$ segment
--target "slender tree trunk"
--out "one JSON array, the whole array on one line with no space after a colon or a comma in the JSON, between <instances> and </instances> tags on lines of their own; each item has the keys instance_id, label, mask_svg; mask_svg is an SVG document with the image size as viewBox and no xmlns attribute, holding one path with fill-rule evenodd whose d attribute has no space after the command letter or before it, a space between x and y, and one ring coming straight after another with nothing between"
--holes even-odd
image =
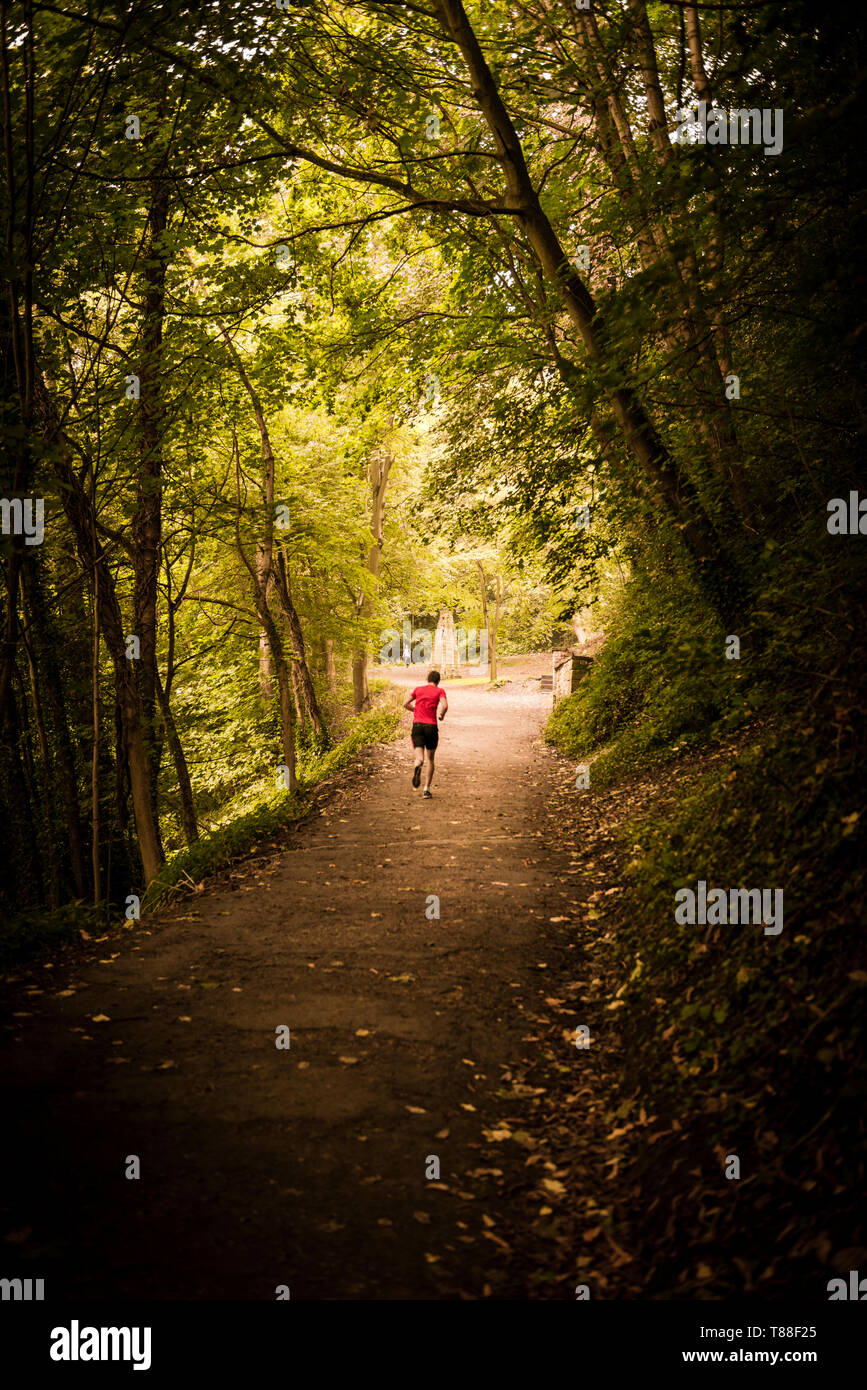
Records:
<instances>
[{"instance_id":1,"label":"slender tree trunk","mask_svg":"<svg viewBox=\"0 0 867 1390\"><path fill-rule=\"evenodd\" d=\"M92 738L91 793L92 876L93 880L94 905L98 905L101 898L99 770L100 713L99 708L99 573L100 567L97 563L93 569L93 643L92 666Z\"/></svg>"},{"instance_id":2,"label":"slender tree trunk","mask_svg":"<svg viewBox=\"0 0 867 1390\"><path fill-rule=\"evenodd\" d=\"M326 638L324 642L325 662L325 671L328 688L332 695L336 694L337 686L337 674L334 651L334 640L331 638Z\"/></svg>"},{"instance_id":3,"label":"slender tree trunk","mask_svg":"<svg viewBox=\"0 0 867 1390\"><path fill-rule=\"evenodd\" d=\"M327 730L319 705L306 657L306 651L301 622L292 597L291 577L283 551L278 550L275 572L275 583L282 611L288 627L293 650L292 670L298 699L304 716L310 724L316 736L322 739L327 738Z\"/></svg>"},{"instance_id":4,"label":"slender tree trunk","mask_svg":"<svg viewBox=\"0 0 867 1390\"><path fill-rule=\"evenodd\" d=\"M133 626L140 643L140 659L133 663L140 699L143 734L151 770L151 792L154 821L157 826L159 751L156 716L157 698L157 596L162 547L162 490L164 411L162 378L167 258L165 239L168 222L169 200L167 186L161 178L151 181L148 234L143 249L144 305L141 354L138 371L140 386L139 427L139 463L136 506L132 521L134 586L133 599Z\"/></svg>"},{"instance_id":5,"label":"slender tree trunk","mask_svg":"<svg viewBox=\"0 0 867 1390\"><path fill-rule=\"evenodd\" d=\"M156 691L167 742L173 759L181 800L181 817L185 838L189 846L198 839L198 829L192 785L184 752L171 707L170 700L157 670L157 682Z\"/></svg>"},{"instance_id":6,"label":"slender tree trunk","mask_svg":"<svg viewBox=\"0 0 867 1390\"><path fill-rule=\"evenodd\" d=\"M60 795L65 814L69 849L69 861L76 897L83 900L88 892L75 756L68 720L66 684L57 659L60 642L56 626L48 617L43 593L41 567L37 561L21 569L22 600L26 621L24 634L33 668L38 676L41 670L45 679L38 679L42 699L50 714L55 736L52 764L56 762Z\"/></svg>"},{"instance_id":7,"label":"slender tree trunk","mask_svg":"<svg viewBox=\"0 0 867 1390\"><path fill-rule=\"evenodd\" d=\"M499 576L497 584L497 616L492 627L489 621L489 616L487 592L487 577L481 561L476 561L480 576L480 588L484 625L487 635L489 662L489 680L492 684L497 678L497 661L496 642L499 605Z\"/></svg>"},{"instance_id":8,"label":"slender tree trunk","mask_svg":"<svg viewBox=\"0 0 867 1390\"><path fill-rule=\"evenodd\" d=\"M240 528L241 512L240 461L237 440L233 434L236 486L235 534L236 549L250 577L252 593L261 630L265 632L278 687L283 763L288 790L293 793L297 788L296 769L295 719L290 676L279 631L269 608L268 593L272 576L274 510L274 458L266 423L256 394L232 344L228 339L240 374L252 399L260 431L265 468L266 517L263 538L258 544L255 560L251 563L243 544Z\"/></svg>"},{"instance_id":9,"label":"slender tree trunk","mask_svg":"<svg viewBox=\"0 0 867 1390\"><path fill-rule=\"evenodd\" d=\"M270 654L266 632L260 628L258 640L259 684L261 700L264 706L269 707L273 698L273 674Z\"/></svg>"},{"instance_id":10,"label":"slender tree trunk","mask_svg":"<svg viewBox=\"0 0 867 1390\"><path fill-rule=\"evenodd\" d=\"M371 457L369 474L371 489L371 531L373 540L367 554L367 567L377 584L379 579L383 541L383 527L385 496L393 458L389 450L385 448ZM355 651L352 662L354 709L357 714L369 707L370 699L367 673L368 657L366 632ZM373 611L373 599L362 593L357 600L357 612L360 622L365 625Z\"/></svg>"},{"instance_id":11,"label":"slender tree trunk","mask_svg":"<svg viewBox=\"0 0 867 1390\"><path fill-rule=\"evenodd\" d=\"M73 467L71 446L60 426L56 410L43 380L37 375L36 386L42 433L50 449L53 466L59 482L64 509L74 537L83 569L93 575L99 627L113 662L116 700L122 723L125 753L128 766L138 842L146 884L158 875L164 864L153 808L150 767L142 725L137 686L127 659L123 622L112 575L96 535L96 522L92 502L84 491L77 470Z\"/></svg>"},{"instance_id":12,"label":"slender tree trunk","mask_svg":"<svg viewBox=\"0 0 867 1390\"><path fill-rule=\"evenodd\" d=\"M706 102L709 109L713 104L712 90L703 57L699 11L696 4L684 4L685 27L692 79L698 100ZM718 302L720 292L725 253L725 242L719 194L715 188L708 192L708 202L712 217L712 229L708 249L708 280L712 298ZM716 318L712 326L721 371L724 378L732 372L731 347L727 327Z\"/></svg>"},{"instance_id":13,"label":"slender tree trunk","mask_svg":"<svg viewBox=\"0 0 867 1390\"><path fill-rule=\"evenodd\" d=\"M32 628L23 631L23 644L27 659L30 682L33 717L43 769L44 787L43 807L49 872L49 905L53 910L61 905L61 877L56 830L55 806L52 791L52 776L53 760L45 722L40 679L34 651Z\"/></svg>"},{"instance_id":14,"label":"slender tree trunk","mask_svg":"<svg viewBox=\"0 0 867 1390\"><path fill-rule=\"evenodd\" d=\"M275 517L275 485L276 463L267 422L260 399L241 357L225 325L217 320L217 326L238 376L249 396L259 433L264 469L265 516L262 537L257 544L254 562L250 562L243 545L240 532L241 503L240 488L240 463L237 441L233 434L236 470L236 500L235 531L236 549L250 576L261 631L265 634L278 687L283 757L290 792L296 790L295 720L290 677L282 642L268 605L268 595L273 576L273 552ZM194 267L193 257L188 252L188 258Z\"/></svg>"}]
</instances>

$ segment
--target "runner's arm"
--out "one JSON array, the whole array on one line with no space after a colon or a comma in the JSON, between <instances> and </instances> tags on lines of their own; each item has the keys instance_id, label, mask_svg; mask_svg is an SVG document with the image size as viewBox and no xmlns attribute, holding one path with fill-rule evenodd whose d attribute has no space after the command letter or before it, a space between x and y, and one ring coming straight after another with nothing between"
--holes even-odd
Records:
<instances>
[{"instance_id":1,"label":"runner's arm","mask_svg":"<svg viewBox=\"0 0 867 1390\"><path fill-rule=\"evenodd\" d=\"M408 710L414 710L415 696L413 693L404 704L404 708Z\"/></svg>"},{"instance_id":2,"label":"runner's arm","mask_svg":"<svg viewBox=\"0 0 867 1390\"><path fill-rule=\"evenodd\" d=\"M444 690L439 697L439 719L442 721L448 708L448 701Z\"/></svg>"}]
</instances>

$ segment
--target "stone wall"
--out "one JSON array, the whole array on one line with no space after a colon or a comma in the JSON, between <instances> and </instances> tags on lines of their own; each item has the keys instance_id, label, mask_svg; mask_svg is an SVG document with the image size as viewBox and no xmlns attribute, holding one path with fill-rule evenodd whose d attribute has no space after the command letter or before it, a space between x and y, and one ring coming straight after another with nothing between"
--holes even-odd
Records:
<instances>
[{"instance_id":1,"label":"stone wall","mask_svg":"<svg viewBox=\"0 0 867 1390\"><path fill-rule=\"evenodd\" d=\"M553 679L553 704L573 693L587 674L592 664L592 658L574 652L570 651L554 651L552 659Z\"/></svg>"}]
</instances>

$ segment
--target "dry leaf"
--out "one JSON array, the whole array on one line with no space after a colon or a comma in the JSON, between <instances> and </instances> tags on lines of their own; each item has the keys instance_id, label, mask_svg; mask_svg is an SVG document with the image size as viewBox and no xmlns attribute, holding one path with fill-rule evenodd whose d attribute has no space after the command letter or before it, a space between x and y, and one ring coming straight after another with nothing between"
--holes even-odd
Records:
<instances>
[{"instance_id":1,"label":"dry leaf","mask_svg":"<svg viewBox=\"0 0 867 1390\"><path fill-rule=\"evenodd\" d=\"M559 1179L543 1178L540 1185L548 1192L553 1195L560 1196L566 1194L567 1190L565 1186Z\"/></svg>"}]
</instances>

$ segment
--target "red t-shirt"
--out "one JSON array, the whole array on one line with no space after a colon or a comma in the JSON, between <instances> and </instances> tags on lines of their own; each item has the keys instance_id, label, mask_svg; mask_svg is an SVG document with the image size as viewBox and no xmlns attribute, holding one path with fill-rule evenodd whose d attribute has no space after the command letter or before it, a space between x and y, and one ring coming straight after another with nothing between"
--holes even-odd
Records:
<instances>
[{"instance_id":1,"label":"red t-shirt","mask_svg":"<svg viewBox=\"0 0 867 1390\"><path fill-rule=\"evenodd\" d=\"M412 695L415 699L413 714L414 722L429 724L437 724L437 709L439 701L445 697L445 692L437 685L431 683L414 688Z\"/></svg>"}]
</instances>

